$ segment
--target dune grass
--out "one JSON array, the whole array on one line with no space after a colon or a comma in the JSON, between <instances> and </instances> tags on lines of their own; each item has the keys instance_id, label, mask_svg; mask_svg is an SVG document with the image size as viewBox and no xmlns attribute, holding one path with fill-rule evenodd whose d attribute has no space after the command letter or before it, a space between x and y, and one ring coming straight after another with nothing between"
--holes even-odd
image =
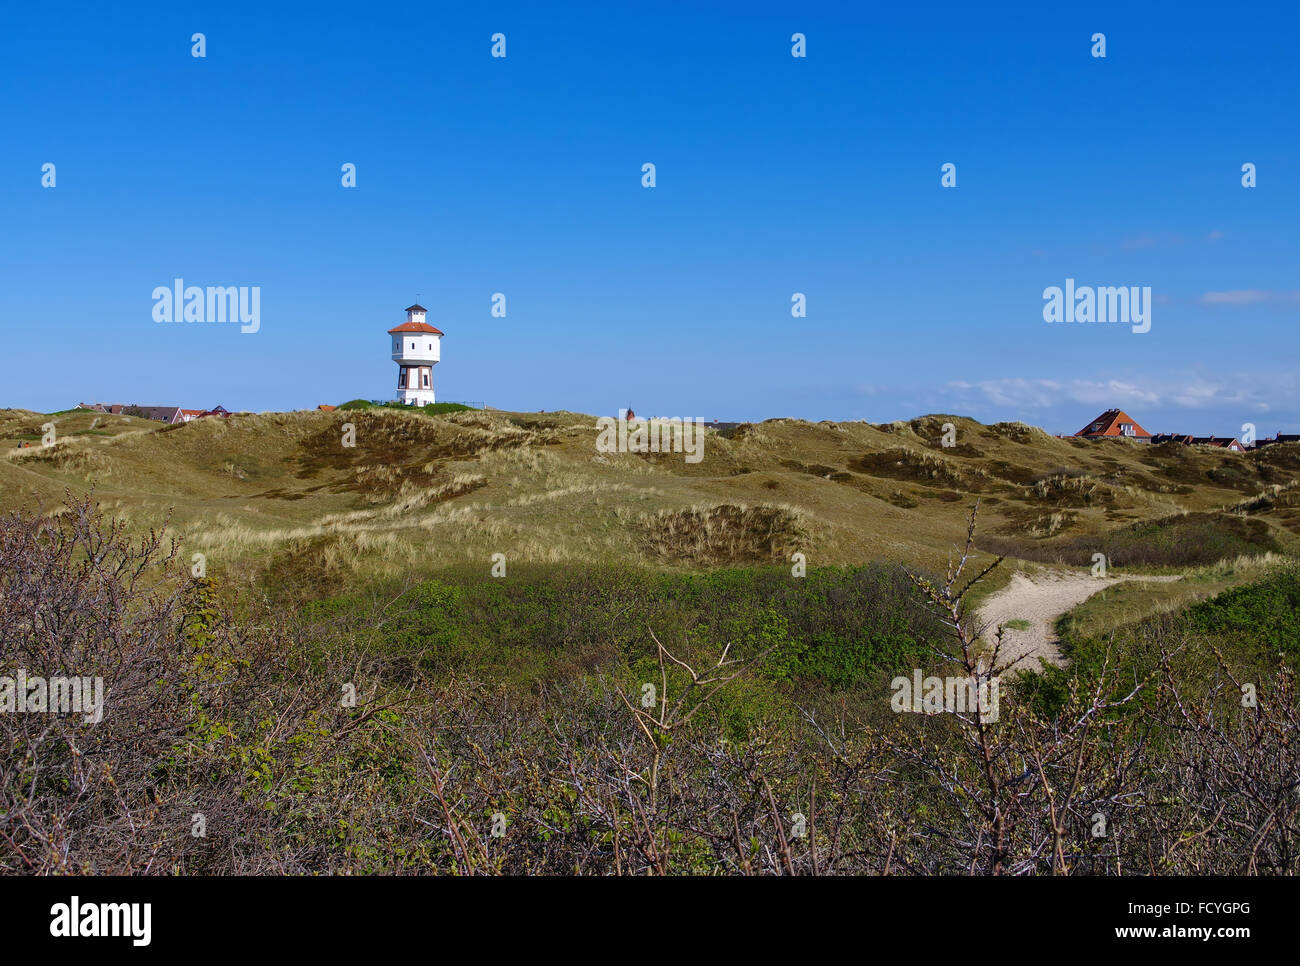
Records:
<instances>
[{"instance_id":1,"label":"dune grass","mask_svg":"<svg viewBox=\"0 0 1300 966\"><path fill-rule=\"evenodd\" d=\"M1300 445L1275 446L1252 454L1058 439L1020 423L984 424L940 414L887 424L778 419L705 433L703 461L688 465L680 454L598 453L594 416L362 404L340 411L244 414L174 426L80 410L56 415L0 409L0 507L55 507L66 494L92 491L118 517L140 532L164 522L186 552L204 552L216 572L254 574L311 560L322 574L347 581L459 566L485 567L495 553L514 563L621 563L675 570L760 562L792 564L798 552L810 567L852 565L880 559L941 571L964 533L966 515L977 500L981 506L981 550L1010 555L1013 566L1044 564L1090 565L1092 552L1104 552L1116 567L1188 567L1245 554L1293 553L1300 544L1300 509L1291 497L1300 474ZM38 442L48 422L54 423L59 442L47 449Z\"/></svg>"}]
</instances>

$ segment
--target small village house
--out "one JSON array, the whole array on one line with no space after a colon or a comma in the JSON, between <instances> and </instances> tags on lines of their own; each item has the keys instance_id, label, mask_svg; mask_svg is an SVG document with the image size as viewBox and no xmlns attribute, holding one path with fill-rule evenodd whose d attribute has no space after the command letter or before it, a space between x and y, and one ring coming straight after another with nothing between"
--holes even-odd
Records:
<instances>
[{"instance_id":1,"label":"small village house","mask_svg":"<svg viewBox=\"0 0 1300 966\"><path fill-rule=\"evenodd\" d=\"M1127 438L1146 443L1152 442L1152 434L1143 429L1131 416L1119 409L1111 409L1104 412L1074 436L1087 439Z\"/></svg>"},{"instance_id":2,"label":"small village house","mask_svg":"<svg viewBox=\"0 0 1300 966\"><path fill-rule=\"evenodd\" d=\"M1220 437L1214 436L1202 437L1180 434L1156 434L1152 438L1151 442L1156 445L1167 442L1174 442L1186 445L1207 445L1225 449L1236 452L1244 452L1246 447L1233 437Z\"/></svg>"},{"instance_id":3,"label":"small village house","mask_svg":"<svg viewBox=\"0 0 1300 966\"><path fill-rule=\"evenodd\" d=\"M227 416L231 414L221 404L209 410L186 409L172 406L144 406L131 404L79 403L76 408L100 413L135 416L159 421L169 425L184 423L197 419L212 416Z\"/></svg>"},{"instance_id":4,"label":"small village house","mask_svg":"<svg viewBox=\"0 0 1300 966\"><path fill-rule=\"evenodd\" d=\"M1284 434L1278 431L1273 438L1260 438L1255 441L1254 448L1259 448L1277 443L1300 442L1300 434Z\"/></svg>"},{"instance_id":5,"label":"small village house","mask_svg":"<svg viewBox=\"0 0 1300 966\"><path fill-rule=\"evenodd\" d=\"M1234 452L1245 452L1246 448L1241 442L1232 437L1203 436L1163 433L1154 435L1148 432L1127 413L1119 409L1109 409L1101 414L1085 428L1074 434L1074 438L1093 439L1126 438L1157 445L1164 443L1176 443L1184 445L1206 445ZM1271 441L1259 440L1255 446L1265 445Z\"/></svg>"}]
</instances>

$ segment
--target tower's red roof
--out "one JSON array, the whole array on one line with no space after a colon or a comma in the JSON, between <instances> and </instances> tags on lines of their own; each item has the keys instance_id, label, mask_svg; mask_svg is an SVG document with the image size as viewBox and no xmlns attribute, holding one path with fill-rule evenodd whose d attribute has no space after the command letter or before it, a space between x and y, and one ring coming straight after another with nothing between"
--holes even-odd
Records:
<instances>
[{"instance_id":1,"label":"tower's red roof","mask_svg":"<svg viewBox=\"0 0 1300 966\"><path fill-rule=\"evenodd\" d=\"M441 336L444 334L438 329L432 326L422 322L407 322L388 330L388 334L401 333L429 333Z\"/></svg>"}]
</instances>

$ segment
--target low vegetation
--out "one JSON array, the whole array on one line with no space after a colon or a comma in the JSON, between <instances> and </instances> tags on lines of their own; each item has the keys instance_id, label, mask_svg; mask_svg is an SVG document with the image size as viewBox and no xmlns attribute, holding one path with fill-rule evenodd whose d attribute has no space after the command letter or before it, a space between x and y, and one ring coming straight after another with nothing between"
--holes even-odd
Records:
<instances>
[{"instance_id":1,"label":"low vegetation","mask_svg":"<svg viewBox=\"0 0 1300 966\"><path fill-rule=\"evenodd\" d=\"M0 705L17 674L103 678L105 715L0 713L0 871L11 873L1173 874L1296 873L1296 552L1300 545L1300 445L1280 444L1255 453L1057 439L1029 426L938 415L884 425L776 420L706 431L703 456L597 452L594 418L580 414L376 406L357 401L336 412L242 414L170 427L128 416L0 410ZM1110 585L1059 622L1068 666L1001 675L1000 715L899 713L891 701L896 680L921 675L987 681L1000 674L997 630L973 627L971 607L1016 568L1091 566L1100 553L1111 568L1164 570L1178 580Z\"/></svg>"},{"instance_id":2,"label":"low vegetation","mask_svg":"<svg viewBox=\"0 0 1300 966\"><path fill-rule=\"evenodd\" d=\"M0 509L59 506L66 492L94 496L137 536L166 518L185 552L205 552L215 575L252 580L287 560L314 555L321 570L355 582L488 564L493 553L503 553L512 564L623 564L648 567L696 568L765 561L802 553L811 567L853 565L883 559L928 569L941 569L972 502L982 503L981 546L1029 562L1089 565L1094 552L1107 553L1115 566L1181 567L1225 555L1300 550L1300 510L1292 498L1300 470L1300 444L1275 445L1246 455L1200 448L1062 440L1021 424L987 426L953 415L886 424L776 420L706 431L702 461L688 464L680 454L598 453L595 418L573 413L511 413L449 404L422 408L380 405L358 400L335 412L241 414L166 427L148 420L78 411L49 414L0 409ZM47 425L55 432L54 446L42 445Z\"/></svg>"},{"instance_id":3,"label":"low vegetation","mask_svg":"<svg viewBox=\"0 0 1300 966\"><path fill-rule=\"evenodd\" d=\"M1043 541L999 535L984 536L980 540L981 548L991 552L1047 563L1083 566L1094 564L1094 554L1103 554L1109 567L1182 568L1202 566L1241 556L1254 556L1280 551L1282 547L1272 529L1264 522L1226 513L1188 513L1133 524L1094 536L1073 536Z\"/></svg>"},{"instance_id":4,"label":"low vegetation","mask_svg":"<svg viewBox=\"0 0 1300 966\"><path fill-rule=\"evenodd\" d=\"M1292 676L1300 582L1289 568L1188 609L1070 643L1074 664L1038 675L1005 676L996 722L976 713L900 714L891 709L891 674L912 669L987 681L1001 672L998 649L976 648L968 595L998 566L968 539L937 574L886 564L820 569L795 579L783 565L690 572L518 569L501 578L378 581L302 605L300 594L198 576L159 532L136 536L89 500L72 499L55 513L12 512L0 519L0 674L102 676L107 693L102 716L0 713L0 870L9 873L1020 874L1294 874L1300 861L1296 696Z\"/></svg>"},{"instance_id":5,"label":"low vegetation","mask_svg":"<svg viewBox=\"0 0 1300 966\"><path fill-rule=\"evenodd\" d=\"M459 412L474 411L474 407L455 402L433 403L418 407L394 401L377 402L361 399L354 399L338 406L337 409L345 411L380 409L390 409L413 412L424 415L438 415Z\"/></svg>"}]
</instances>

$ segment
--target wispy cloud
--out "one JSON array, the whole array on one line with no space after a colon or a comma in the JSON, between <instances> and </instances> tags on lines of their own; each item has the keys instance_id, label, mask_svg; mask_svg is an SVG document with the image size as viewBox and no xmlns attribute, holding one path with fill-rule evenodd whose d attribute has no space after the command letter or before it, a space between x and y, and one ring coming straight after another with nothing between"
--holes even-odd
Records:
<instances>
[{"instance_id":1,"label":"wispy cloud","mask_svg":"<svg viewBox=\"0 0 1300 966\"><path fill-rule=\"evenodd\" d=\"M1078 379L1066 380L1011 378L984 380L976 382L955 381L947 383L947 389L978 403L1019 410L1047 410L1063 405L1137 407L1169 407L1191 409L1219 408L1268 412L1276 401L1296 399L1297 389L1295 377L1270 378L1255 376L1207 376L1199 374L1160 383L1138 383L1117 379L1100 380Z\"/></svg>"},{"instance_id":2,"label":"wispy cloud","mask_svg":"<svg viewBox=\"0 0 1300 966\"><path fill-rule=\"evenodd\" d=\"M1213 291L1204 293L1200 300L1207 305L1247 305L1268 303L1273 304L1300 304L1300 291L1276 291L1252 289L1239 290Z\"/></svg>"},{"instance_id":3,"label":"wispy cloud","mask_svg":"<svg viewBox=\"0 0 1300 966\"><path fill-rule=\"evenodd\" d=\"M1179 246L1190 242L1202 241L1210 244L1225 238L1225 233L1219 229L1214 229L1190 238L1180 233L1166 232L1143 232L1121 239L1120 246L1123 251L1131 251L1154 248L1162 249Z\"/></svg>"},{"instance_id":4,"label":"wispy cloud","mask_svg":"<svg viewBox=\"0 0 1300 966\"><path fill-rule=\"evenodd\" d=\"M1181 234L1171 233L1144 233L1128 237L1121 241L1121 248L1126 251L1130 251L1151 248L1165 248L1184 244L1186 239Z\"/></svg>"},{"instance_id":5,"label":"wispy cloud","mask_svg":"<svg viewBox=\"0 0 1300 966\"><path fill-rule=\"evenodd\" d=\"M875 396L889 391L889 387L886 386L862 383L855 386L854 391L859 394L869 396Z\"/></svg>"}]
</instances>

